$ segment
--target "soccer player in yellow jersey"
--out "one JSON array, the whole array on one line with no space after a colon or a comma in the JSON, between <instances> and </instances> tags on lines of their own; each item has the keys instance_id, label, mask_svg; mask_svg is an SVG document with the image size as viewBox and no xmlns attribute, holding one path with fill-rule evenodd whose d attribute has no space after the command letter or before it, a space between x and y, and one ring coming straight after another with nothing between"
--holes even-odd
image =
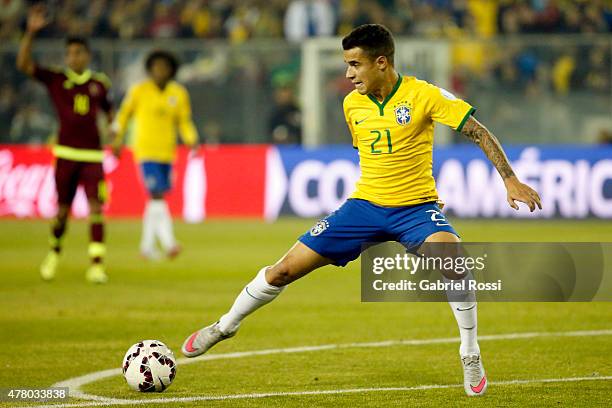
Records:
<instances>
[{"instance_id":1,"label":"soccer player in yellow jersey","mask_svg":"<svg viewBox=\"0 0 612 408\"><path fill-rule=\"evenodd\" d=\"M474 108L445 90L415 78L399 75L394 68L394 43L391 33L381 25L369 24L358 27L343 39L344 60L347 65L346 76L356 87L344 100L344 112L352 137L353 146L359 150L361 174L354 193L338 210L319 222L308 232L274 265L264 267L239 295L230 310L215 323L195 332L185 340L181 351L190 358L207 352L214 344L235 334L242 320L252 312L276 298L286 285L320 267L330 264L343 266L360 256L363 244L394 240L400 242L411 252L418 252L423 244L432 242L455 243L460 241L458 235L437 206L438 198L432 173L433 122L442 123L460 132L480 146L502 177L506 186L508 203L517 210L516 201L526 203L532 211L541 206L538 193L517 179L496 137L473 117ZM485 394L487 382L477 341L477 318L475 298L468 293L462 302L449 301L458 324L461 338L460 355L464 370L464 389L469 396ZM450 279L463 279L457 274Z\"/></svg>"},{"instance_id":2,"label":"soccer player in yellow jersey","mask_svg":"<svg viewBox=\"0 0 612 408\"><path fill-rule=\"evenodd\" d=\"M167 256L174 257L181 251L174 235L171 216L163 195L171 189L171 167L176 155L177 130L179 130L184 143L192 148L196 146L198 135L192 120L189 94L183 86L173 80L178 68L178 61L171 53L164 51L154 51L146 59L145 65L149 78L131 88L122 103L112 128L115 134L114 149L118 153L130 118L134 118L135 123L134 154L141 167L144 183L150 195L150 199L144 211L141 247L141 253L145 258L154 259L158 257L156 246L157 238Z\"/></svg>"}]
</instances>

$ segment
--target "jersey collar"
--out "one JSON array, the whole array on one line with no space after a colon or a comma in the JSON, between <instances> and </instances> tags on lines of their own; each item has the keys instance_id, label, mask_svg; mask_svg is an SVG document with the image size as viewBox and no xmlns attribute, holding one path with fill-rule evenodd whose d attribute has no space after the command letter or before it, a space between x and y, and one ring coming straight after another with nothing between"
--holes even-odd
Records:
<instances>
[{"instance_id":1,"label":"jersey collar","mask_svg":"<svg viewBox=\"0 0 612 408\"><path fill-rule=\"evenodd\" d=\"M87 69L82 73L78 74L74 71L68 68L66 68L64 72L66 76L69 80L77 85L81 85L85 83L91 79L92 75L92 74L91 70Z\"/></svg>"},{"instance_id":2,"label":"jersey collar","mask_svg":"<svg viewBox=\"0 0 612 408\"><path fill-rule=\"evenodd\" d=\"M155 91L161 93L161 94L166 93L168 89L173 82L173 80L169 80L166 84L166 85L163 89L159 88L155 82L151 79L149 79L151 78L147 79L148 83L151 88L155 89Z\"/></svg>"},{"instance_id":3,"label":"jersey collar","mask_svg":"<svg viewBox=\"0 0 612 408\"><path fill-rule=\"evenodd\" d=\"M395 94L399 88L401 84L402 80L402 75L398 73L398 79L392 90L383 101L382 103L378 102L378 101L373 95L369 94L367 95L371 101L372 101L378 106L379 110L380 116L384 116L384 109L386 105L389 101Z\"/></svg>"}]
</instances>

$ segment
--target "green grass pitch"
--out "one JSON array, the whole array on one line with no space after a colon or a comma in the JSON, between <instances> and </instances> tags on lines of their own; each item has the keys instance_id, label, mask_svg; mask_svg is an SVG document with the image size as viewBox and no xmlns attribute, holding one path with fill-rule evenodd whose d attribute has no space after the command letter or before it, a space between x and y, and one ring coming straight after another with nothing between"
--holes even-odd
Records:
<instances>
[{"instance_id":1,"label":"green grass pitch","mask_svg":"<svg viewBox=\"0 0 612 408\"><path fill-rule=\"evenodd\" d=\"M208 407L383 407L492 406L583 407L611 406L612 381L535 382L531 380L612 376L612 334L585 336L560 336L482 340L480 345L490 384L487 395L480 398L467 398L461 386L462 372L458 355L458 331L448 304L402 303L366 304L360 301L358 260L345 268L326 267L291 285L277 300L246 319L236 337L216 346L210 354L305 346L457 337L456 343L392 344L387 347L353 347L219 359L179 366L175 382L166 392L154 395L131 392L120 375L85 384L82 391L106 397L138 400L264 393L310 393L226 400L149 403L139 406ZM275 262L303 231L311 226L312 220L282 219L275 223L241 220L215 220L196 225L177 223L176 231L185 251L177 260L147 263L138 258L139 221L111 221L107 227L109 284L95 287L85 282L87 231L86 222L70 223L58 277L52 284L40 281L37 270L46 250L48 224L40 221L0 220L0 387L47 387L61 380L119 366L127 347L142 339L160 339L179 355L181 342L192 331L220 317L243 286L263 266ZM533 332L562 332L612 329L612 303L480 303L479 308L479 336ZM607 221L467 221L454 222L466 241L612 241L612 229ZM405 389L334 394L335 390L428 386L449 385L445 388L410 390ZM73 397L71 404L88 403Z\"/></svg>"}]
</instances>

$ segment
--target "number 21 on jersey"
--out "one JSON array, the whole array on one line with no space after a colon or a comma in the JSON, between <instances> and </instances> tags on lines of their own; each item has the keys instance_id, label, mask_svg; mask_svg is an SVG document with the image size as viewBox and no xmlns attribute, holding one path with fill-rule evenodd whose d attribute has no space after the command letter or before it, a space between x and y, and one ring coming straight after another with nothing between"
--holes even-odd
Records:
<instances>
[{"instance_id":1,"label":"number 21 on jersey","mask_svg":"<svg viewBox=\"0 0 612 408\"><path fill-rule=\"evenodd\" d=\"M384 133L386 137L386 145L385 142L380 140L383 138L383 131L377 130L373 130L369 132L377 137L375 139L371 144L371 154L392 154L392 144L390 130L388 129L384 129Z\"/></svg>"}]
</instances>

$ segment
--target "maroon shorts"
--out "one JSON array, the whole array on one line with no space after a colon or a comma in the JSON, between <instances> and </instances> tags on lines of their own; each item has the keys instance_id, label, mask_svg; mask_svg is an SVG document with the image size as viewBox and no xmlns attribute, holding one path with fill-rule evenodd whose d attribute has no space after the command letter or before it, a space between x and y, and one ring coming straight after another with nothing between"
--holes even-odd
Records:
<instances>
[{"instance_id":1,"label":"maroon shorts","mask_svg":"<svg viewBox=\"0 0 612 408\"><path fill-rule=\"evenodd\" d=\"M102 163L79 162L57 158L55 168L55 178L58 201L59 204L71 205L77 190L78 185L83 185L88 200L93 200L102 203L106 201L106 186L105 184Z\"/></svg>"}]
</instances>

